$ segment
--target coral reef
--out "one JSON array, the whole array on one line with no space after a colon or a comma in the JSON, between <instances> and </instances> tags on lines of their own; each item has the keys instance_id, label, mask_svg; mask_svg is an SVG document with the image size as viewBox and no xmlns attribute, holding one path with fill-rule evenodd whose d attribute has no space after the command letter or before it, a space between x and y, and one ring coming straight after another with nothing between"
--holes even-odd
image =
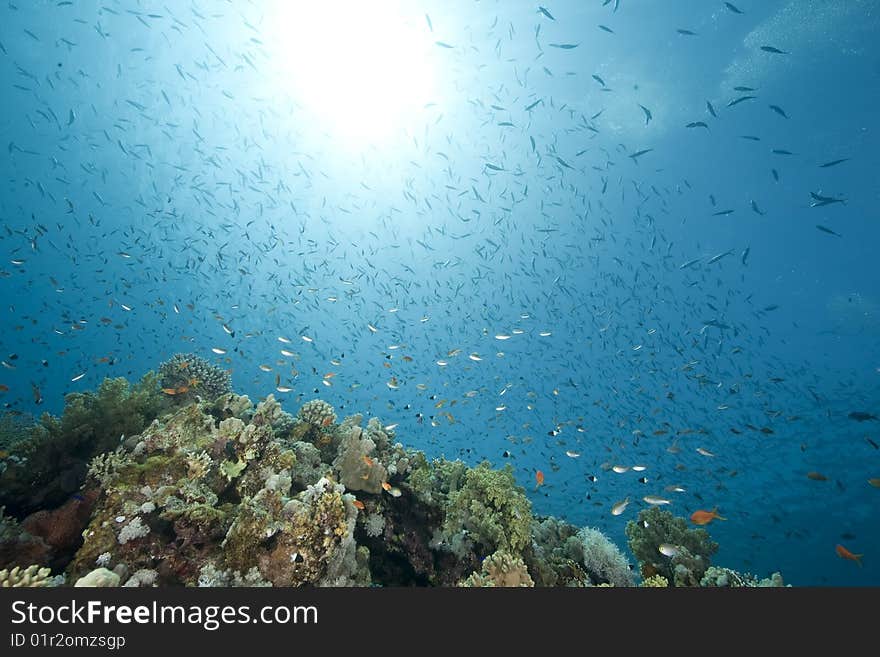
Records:
<instances>
[{"instance_id":1,"label":"coral reef","mask_svg":"<svg viewBox=\"0 0 880 657\"><path fill-rule=\"evenodd\" d=\"M523 560L504 551L499 551L484 559L481 572L472 574L459 585L466 587L534 587L534 583Z\"/></svg>"},{"instance_id":2,"label":"coral reef","mask_svg":"<svg viewBox=\"0 0 880 657\"><path fill-rule=\"evenodd\" d=\"M701 579L710 565L710 558L717 551L718 546L704 529L689 529L685 519L676 517L670 512L656 506L640 511L636 521L629 521L625 529L631 551L640 563L642 577L647 578L659 573L673 586L699 586Z\"/></svg>"},{"instance_id":3,"label":"coral reef","mask_svg":"<svg viewBox=\"0 0 880 657\"><path fill-rule=\"evenodd\" d=\"M496 470L486 461L474 467L441 458L429 462L421 452L407 450L379 419L353 415L338 422L334 408L322 400L307 401L293 417L271 394L257 404L230 391L227 373L192 355L177 355L160 368L164 393L155 374L130 388L124 379L106 379L97 392L69 395L62 418L47 416L21 440L13 441L15 452L0 469L0 491L16 504L0 516L0 570L5 585L74 582L76 586L480 586L634 586L634 574L624 554L597 529L575 526L555 517L535 517L524 489L516 484L511 466ZM627 526L627 534L646 586L747 586L782 585L778 573L767 581L709 565L717 546L704 530L689 529L684 520L652 507Z\"/></svg>"},{"instance_id":4,"label":"coral reef","mask_svg":"<svg viewBox=\"0 0 880 657\"><path fill-rule=\"evenodd\" d=\"M178 353L160 365L158 373L162 390L177 405L189 403L200 397L206 401L212 401L225 394L231 392L231 377L229 372L192 353Z\"/></svg>"},{"instance_id":5,"label":"coral reef","mask_svg":"<svg viewBox=\"0 0 880 657\"><path fill-rule=\"evenodd\" d=\"M284 426L285 414L271 394L251 412L242 404L239 413L248 423L232 414L220 421L212 414L217 404L191 404L152 424L120 450L94 458L90 468L90 479L99 482L104 493L85 533L85 542L68 569L72 577L84 576L96 564L113 562L131 572L156 572L151 582L162 584L190 584L235 580L235 573L249 573L277 586L369 584L366 552L358 549L353 534L359 510L343 486L322 476L316 448L306 443L290 443L276 437L272 426ZM294 494L294 471L303 490ZM209 561L215 570L202 571ZM297 471L300 454L305 461Z\"/></svg>"}]
</instances>

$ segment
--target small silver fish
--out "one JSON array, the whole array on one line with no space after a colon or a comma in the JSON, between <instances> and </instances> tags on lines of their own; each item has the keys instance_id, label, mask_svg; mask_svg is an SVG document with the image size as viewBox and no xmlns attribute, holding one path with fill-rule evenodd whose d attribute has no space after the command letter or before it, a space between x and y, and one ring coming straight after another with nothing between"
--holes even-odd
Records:
<instances>
[{"instance_id":1,"label":"small silver fish","mask_svg":"<svg viewBox=\"0 0 880 657\"><path fill-rule=\"evenodd\" d=\"M659 545L658 550L662 555L672 558L677 557L680 553L680 548L674 545L665 543Z\"/></svg>"}]
</instances>

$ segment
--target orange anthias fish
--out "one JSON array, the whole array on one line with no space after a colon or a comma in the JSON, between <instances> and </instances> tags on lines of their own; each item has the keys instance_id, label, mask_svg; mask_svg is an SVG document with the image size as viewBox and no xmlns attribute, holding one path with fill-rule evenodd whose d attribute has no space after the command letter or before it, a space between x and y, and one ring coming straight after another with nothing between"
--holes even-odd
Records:
<instances>
[{"instance_id":1,"label":"orange anthias fish","mask_svg":"<svg viewBox=\"0 0 880 657\"><path fill-rule=\"evenodd\" d=\"M535 474L536 484L536 489L544 484L544 474L541 470L537 470Z\"/></svg>"},{"instance_id":2,"label":"orange anthias fish","mask_svg":"<svg viewBox=\"0 0 880 657\"><path fill-rule=\"evenodd\" d=\"M848 549L838 543L835 548L837 555L841 558L853 561L857 563L861 567L862 565L861 560L864 555L862 554L855 554L851 553Z\"/></svg>"},{"instance_id":3,"label":"orange anthias fish","mask_svg":"<svg viewBox=\"0 0 880 657\"><path fill-rule=\"evenodd\" d=\"M725 520L727 519L717 514L717 507L710 511L698 510L693 513L690 518L691 522L698 525L707 525L713 520L717 519L720 520Z\"/></svg>"}]
</instances>

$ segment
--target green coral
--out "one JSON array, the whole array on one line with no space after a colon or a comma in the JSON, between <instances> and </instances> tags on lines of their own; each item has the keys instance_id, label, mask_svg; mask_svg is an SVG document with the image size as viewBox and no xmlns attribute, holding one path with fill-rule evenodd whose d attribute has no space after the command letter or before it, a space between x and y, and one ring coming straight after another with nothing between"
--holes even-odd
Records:
<instances>
[{"instance_id":1,"label":"green coral","mask_svg":"<svg viewBox=\"0 0 880 657\"><path fill-rule=\"evenodd\" d=\"M524 555L524 559L537 586L570 586L579 587L589 585L592 580L584 565L583 543L578 534L579 528L555 517L540 517L532 519L531 532L532 544Z\"/></svg>"},{"instance_id":2,"label":"green coral","mask_svg":"<svg viewBox=\"0 0 880 657\"><path fill-rule=\"evenodd\" d=\"M45 413L28 438L15 444L14 459L7 460L8 467L0 474L0 502L20 516L39 508L49 508L63 504L84 481L87 463L98 454L116 448L123 437L138 434L162 411L163 405L156 375L148 372L137 385L131 386L125 378L105 379L96 392L71 393L66 396L64 413L60 419Z\"/></svg>"},{"instance_id":3,"label":"green coral","mask_svg":"<svg viewBox=\"0 0 880 657\"><path fill-rule=\"evenodd\" d=\"M154 418L160 413L162 406L157 377L152 371L145 376L132 388L125 378L104 379L96 393L71 393L66 396L66 404L61 424L61 431L66 436L85 434L98 452L117 446L121 436L137 434Z\"/></svg>"},{"instance_id":4,"label":"green coral","mask_svg":"<svg viewBox=\"0 0 880 657\"><path fill-rule=\"evenodd\" d=\"M240 476L246 467L247 465L247 461L241 460L234 462L227 460L220 465L220 472L230 481Z\"/></svg>"},{"instance_id":5,"label":"green coral","mask_svg":"<svg viewBox=\"0 0 880 657\"><path fill-rule=\"evenodd\" d=\"M493 469L487 461L474 468L468 469L460 488L449 493L445 521L442 528L442 542L455 552L465 546L475 549L477 553L490 554L498 550L506 550L519 555L528 544L530 539L531 505L522 488L516 485L512 467L508 465L502 470Z\"/></svg>"},{"instance_id":6,"label":"green coral","mask_svg":"<svg viewBox=\"0 0 880 657\"><path fill-rule=\"evenodd\" d=\"M664 588L669 586L667 579L661 575L654 575L647 578L642 581L641 586L645 587Z\"/></svg>"},{"instance_id":7,"label":"green coral","mask_svg":"<svg viewBox=\"0 0 880 657\"><path fill-rule=\"evenodd\" d=\"M640 563L643 577L649 577L658 573L676 586L699 586L701 579L710 565L710 558L717 551L718 546L704 529L689 529L685 519L676 517L670 512L654 506L640 512L636 521L629 521L625 529L631 551ZM666 556L659 551L662 544L671 545L676 553L672 556Z\"/></svg>"},{"instance_id":8,"label":"green coral","mask_svg":"<svg viewBox=\"0 0 880 657\"><path fill-rule=\"evenodd\" d=\"M35 418L30 414L17 411L6 410L0 413L0 451L14 453L19 443L27 439L30 435L32 429L36 423Z\"/></svg>"},{"instance_id":9,"label":"green coral","mask_svg":"<svg viewBox=\"0 0 880 657\"><path fill-rule=\"evenodd\" d=\"M421 453L417 453L412 460L412 469L407 478L407 486L415 496L428 505L445 506L450 493L461 488L468 470L467 464L459 460L451 461L442 458L436 459L429 463Z\"/></svg>"}]
</instances>

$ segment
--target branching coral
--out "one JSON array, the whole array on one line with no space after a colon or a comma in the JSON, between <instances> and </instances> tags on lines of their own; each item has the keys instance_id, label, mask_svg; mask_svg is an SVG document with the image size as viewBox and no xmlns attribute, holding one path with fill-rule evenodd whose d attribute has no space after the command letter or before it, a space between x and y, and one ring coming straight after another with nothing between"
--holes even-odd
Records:
<instances>
[{"instance_id":1,"label":"branching coral","mask_svg":"<svg viewBox=\"0 0 880 657\"><path fill-rule=\"evenodd\" d=\"M151 529L145 524L140 516L136 516L123 526L118 535L118 542L121 544L147 536Z\"/></svg>"},{"instance_id":2,"label":"branching coral","mask_svg":"<svg viewBox=\"0 0 880 657\"><path fill-rule=\"evenodd\" d=\"M468 468L461 460L451 461L441 458L428 463L422 454L418 454L412 460L412 469L407 480L407 486L415 496L428 505L443 506L447 503L450 493L462 487Z\"/></svg>"},{"instance_id":3,"label":"branching coral","mask_svg":"<svg viewBox=\"0 0 880 657\"><path fill-rule=\"evenodd\" d=\"M218 569L213 562L208 562L201 569L199 573L198 582L198 587L270 587L271 583L267 582L262 576L257 568L253 567L244 574L238 571L224 570Z\"/></svg>"},{"instance_id":4,"label":"branching coral","mask_svg":"<svg viewBox=\"0 0 880 657\"><path fill-rule=\"evenodd\" d=\"M383 515L379 513L375 513L367 516L364 522L367 535L374 538L382 535L385 527L385 519Z\"/></svg>"},{"instance_id":5,"label":"branching coral","mask_svg":"<svg viewBox=\"0 0 880 657\"><path fill-rule=\"evenodd\" d=\"M664 588L669 586L668 582L666 578L660 575L653 575L643 580L640 586L642 587L657 588Z\"/></svg>"},{"instance_id":6,"label":"branching coral","mask_svg":"<svg viewBox=\"0 0 880 657\"><path fill-rule=\"evenodd\" d=\"M47 587L58 586L62 581L51 576L51 572L49 568L42 568L36 565L32 565L25 568L15 567L10 570L4 569L0 571L0 587L5 588L30 587Z\"/></svg>"},{"instance_id":7,"label":"branching coral","mask_svg":"<svg viewBox=\"0 0 880 657\"><path fill-rule=\"evenodd\" d=\"M591 576L595 583L608 583L618 587L634 586L635 582L627 559L617 547L599 530L585 527L579 531L578 536L580 543L579 549L585 569Z\"/></svg>"},{"instance_id":8,"label":"branching coral","mask_svg":"<svg viewBox=\"0 0 880 657\"><path fill-rule=\"evenodd\" d=\"M106 488L118 476L118 472L125 467L131 464L131 460L127 454L121 450L103 453L94 457L89 463L87 472L87 476L94 479L102 488Z\"/></svg>"}]
</instances>

